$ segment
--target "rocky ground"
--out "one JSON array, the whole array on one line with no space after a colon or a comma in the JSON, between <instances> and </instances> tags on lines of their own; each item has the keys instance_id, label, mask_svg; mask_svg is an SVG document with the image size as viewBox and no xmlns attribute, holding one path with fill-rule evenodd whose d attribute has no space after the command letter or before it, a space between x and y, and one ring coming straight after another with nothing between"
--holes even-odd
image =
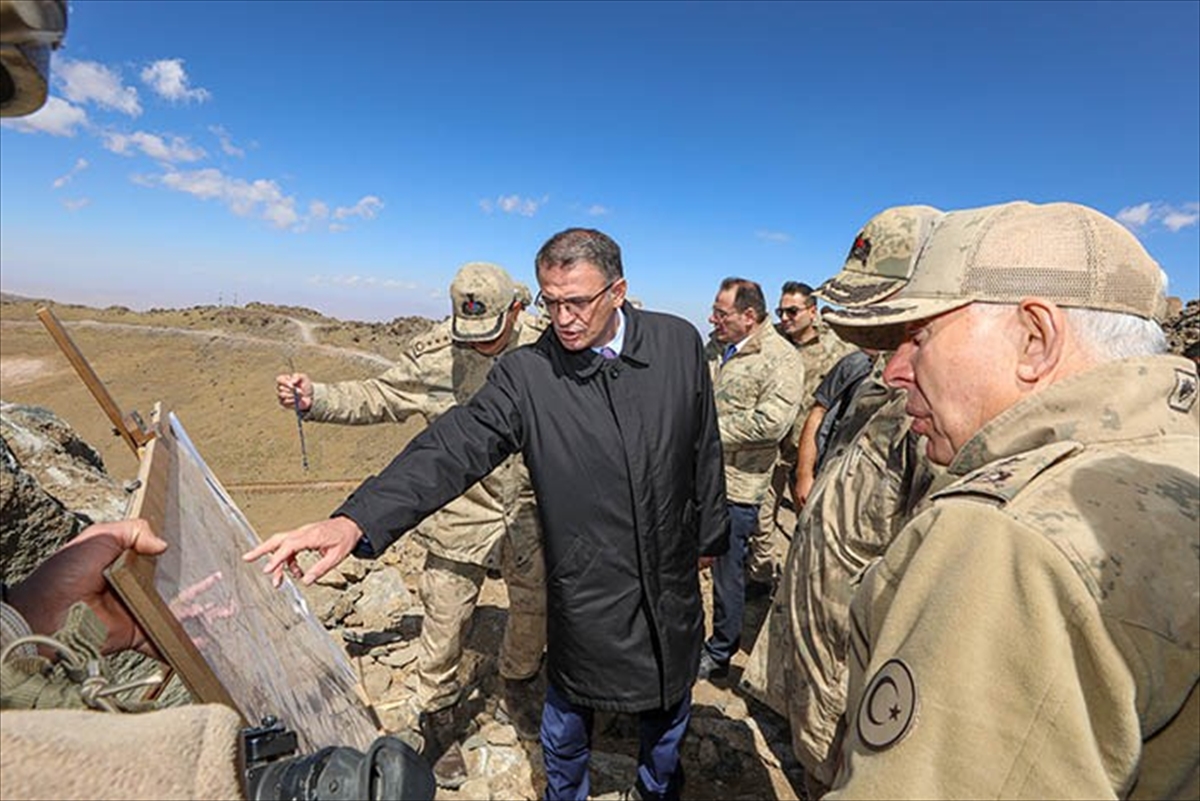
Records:
<instances>
[{"instance_id":1,"label":"rocky ground","mask_svg":"<svg viewBox=\"0 0 1200 801\"><path fill-rule=\"evenodd\" d=\"M342 323L307 309L247 305L143 312L58 305L53 307L118 402L147 414L156 401L178 412L203 455L262 536L325 516L361 478L383 466L420 425L393 426L383 437L377 430L308 426L309 472L300 467L294 418L274 406L273 377L291 362L322 380L374 376L401 351L407 338L433 325L428 319L400 318L386 324ZM6 297L0 300L0 373L5 403L0 403L0 556L6 581L18 580L55 547L91 521L122 516L126 500L125 483L136 474L136 462L33 315L38 303ZM372 563L351 559L307 592L312 609L352 659L384 725L393 731L403 726L403 702L412 692L421 609L415 594L423 553L409 540ZM792 758L785 721L736 690L746 654L741 653L728 678L696 685L694 719L683 753L688 780L685 799L801 798L803 773ZM538 745L522 741L495 715L500 689L495 663L508 604L503 583L487 580L467 643L466 672L471 688L454 719L470 772L467 783L455 790L439 789L438 799L537 798L543 782ZM628 715L600 714L596 720L593 786L596 797L612 797L632 782L637 744L635 720ZM1200 300L1179 305L1166 327L1173 351L1200 360ZM767 610L765 599L748 603L748 644Z\"/></svg>"}]
</instances>

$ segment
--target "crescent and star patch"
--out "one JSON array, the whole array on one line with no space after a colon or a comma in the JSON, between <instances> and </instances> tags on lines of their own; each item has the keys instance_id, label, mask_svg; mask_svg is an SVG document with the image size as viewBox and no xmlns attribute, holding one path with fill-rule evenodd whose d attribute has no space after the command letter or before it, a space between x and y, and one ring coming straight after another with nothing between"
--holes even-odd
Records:
<instances>
[{"instance_id":1,"label":"crescent and star patch","mask_svg":"<svg viewBox=\"0 0 1200 801\"><path fill-rule=\"evenodd\" d=\"M917 689L911 670L904 662L898 659L891 659L879 669L868 686L858 711L857 720L858 734L863 743L874 750L884 750L899 742L912 728L916 718L917 704Z\"/></svg>"}]
</instances>

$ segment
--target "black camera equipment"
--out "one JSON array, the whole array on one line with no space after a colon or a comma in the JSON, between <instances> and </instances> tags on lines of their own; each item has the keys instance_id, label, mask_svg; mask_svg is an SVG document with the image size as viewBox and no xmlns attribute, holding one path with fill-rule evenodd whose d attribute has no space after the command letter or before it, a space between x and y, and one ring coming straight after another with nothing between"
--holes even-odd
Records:
<instances>
[{"instance_id":1,"label":"black camera equipment","mask_svg":"<svg viewBox=\"0 0 1200 801\"><path fill-rule=\"evenodd\" d=\"M243 729L241 735L246 796L251 801L338 801L356 799L377 799L381 801L430 801L434 797L436 786L432 770L421 756L407 744L395 737L385 736L376 739L365 753L349 747L325 747L310 755L296 756L297 740L295 732L287 729L273 716L264 717L260 726Z\"/></svg>"}]
</instances>

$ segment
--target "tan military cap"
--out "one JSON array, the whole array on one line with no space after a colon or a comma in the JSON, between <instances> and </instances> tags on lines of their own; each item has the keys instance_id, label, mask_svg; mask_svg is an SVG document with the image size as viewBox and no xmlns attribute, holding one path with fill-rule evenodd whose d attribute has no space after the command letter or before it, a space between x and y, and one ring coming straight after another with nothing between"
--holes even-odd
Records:
<instances>
[{"instance_id":1,"label":"tan military cap","mask_svg":"<svg viewBox=\"0 0 1200 801\"><path fill-rule=\"evenodd\" d=\"M897 330L878 330L936 316L977 301L1015 304L1025 297L1040 296L1061 306L1119 312L1159 320L1166 306L1163 272L1132 233L1109 217L1089 207L1072 203L1035 204L1018 200L1010 203L946 213L937 223L920 252L909 280L893 294L866 304L828 311L824 317L843 337L855 343L879 346L882 339L897 339Z\"/></svg>"},{"instance_id":2,"label":"tan military cap","mask_svg":"<svg viewBox=\"0 0 1200 801\"><path fill-rule=\"evenodd\" d=\"M490 341L498 337L503 329L506 314L517 295L517 287L509 274L500 265L484 262L470 262L461 267L451 284L452 313L451 336L455 341L464 342Z\"/></svg>"},{"instance_id":3,"label":"tan military cap","mask_svg":"<svg viewBox=\"0 0 1200 801\"><path fill-rule=\"evenodd\" d=\"M893 294L907 284L918 252L936 222L943 216L943 212L930 206L912 205L889 208L871 218L854 240L842 270L815 290L814 294L822 299L839 306L859 306L868 304Z\"/></svg>"}]
</instances>

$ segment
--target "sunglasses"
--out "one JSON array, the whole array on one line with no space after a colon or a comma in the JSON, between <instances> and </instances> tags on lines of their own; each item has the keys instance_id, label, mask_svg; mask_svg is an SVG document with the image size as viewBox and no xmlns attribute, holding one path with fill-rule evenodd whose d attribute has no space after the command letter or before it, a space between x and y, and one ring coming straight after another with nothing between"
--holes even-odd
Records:
<instances>
[{"instance_id":1,"label":"sunglasses","mask_svg":"<svg viewBox=\"0 0 1200 801\"><path fill-rule=\"evenodd\" d=\"M785 307L778 307L775 309L775 313L779 318L789 317L793 317L798 315L805 310L803 307L791 306Z\"/></svg>"}]
</instances>

